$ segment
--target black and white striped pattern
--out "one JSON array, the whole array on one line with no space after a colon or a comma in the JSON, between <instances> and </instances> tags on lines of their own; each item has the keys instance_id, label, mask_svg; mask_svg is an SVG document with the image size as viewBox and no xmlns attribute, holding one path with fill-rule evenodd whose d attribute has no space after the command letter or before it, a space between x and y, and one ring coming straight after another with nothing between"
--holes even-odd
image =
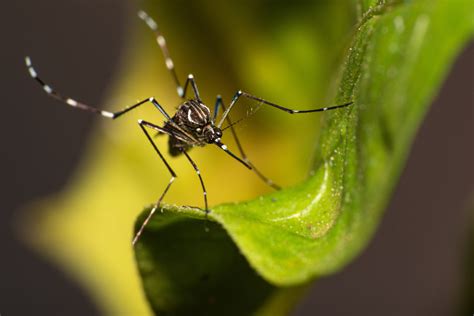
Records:
<instances>
[{"instance_id":1,"label":"black and white striped pattern","mask_svg":"<svg viewBox=\"0 0 474 316\"><path fill-rule=\"evenodd\" d=\"M42 87L45 92L54 98L58 99L58 100L62 101L70 106L74 107L91 112L96 113L108 118L114 118L114 113L97 109L84 104L79 102L74 99L67 97L62 96L61 94L54 90L51 86L47 84L39 77L37 72L33 66L30 57L25 57L25 62L29 72L30 76L38 82Z\"/></svg>"},{"instance_id":2,"label":"black and white striped pattern","mask_svg":"<svg viewBox=\"0 0 474 316\"><path fill-rule=\"evenodd\" d=\"M202 103L196 100L190 100L185 102L183 106L183 110L186 114L186 120L191 123L197 126L204 126L210 123L211 118L210 117L210 111L208 107Z\"/></svg>"},{"instance_id":3,"label":"black and white striped pattern","mask_svg":"<svg viewBox=\"0 0 474 316\"><path fill-rule=\"evenodd\" d=\"M157 42L162 52L165 59L165 64L167 68L171 73L176 84L177 88L177 92L180 97L184 97L185 91L179 81L175 68L174 63L169 53L165 38L159 30L157 23L144 11L139 11L138 14L139 18L143 20L147 25L155 34L156 38L156 42Z\"/></svg>"},{"instance_id":4,"label":"black and white striped pattern","mask_svg":"<svg viewBox=\"0 0 474 316\"><path fill-rule=\"evenodd\" d=\"M49 95L56 99L61 101L72 107L91 112L95 113L107 118L115 119L128 112L148 102L152 104L164 115L167 120L171 119L169 115L165 112L162 106L153 97L145 99L123 109L116 112L111 112L103 110L98 109L80 102L68 97L63 96L49 85L47 84L39 77L37 72L33 66L30 57L25 57L25 62L29 72L30 76L38 82L42 86L44 91Z\"/></svg>"}]
</instances>

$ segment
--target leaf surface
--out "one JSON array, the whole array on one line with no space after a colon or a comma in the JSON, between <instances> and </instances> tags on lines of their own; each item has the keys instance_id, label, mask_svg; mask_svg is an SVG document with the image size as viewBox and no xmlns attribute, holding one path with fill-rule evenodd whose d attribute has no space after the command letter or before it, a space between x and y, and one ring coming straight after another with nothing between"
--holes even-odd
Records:
<instances>
[{"instance_id":1,"label":"leaf surface","mask_svg":"<svg viewBox=\"0 0 474 316\"><path fill-rule=\"evenodd\" d=\"M247 314L258 310L257 306L270 305L280 287L299 286L319 276L335 272L353 259L366 245L375 231L405 162L411 144L420 123L455 56L473 33L474 7L471 1L457 0L453 1L408 1L386 2L362 1L359 7L363 9L359 24L355 28L341 68L340 82L335 100L337 104L353 99L354 106L326 113L311 177L299 184L246 202L219 205L212 208L207 221L203 212L195 209L166 206L152 219L136 249L136 256L147 297L155 311L181 314L189 310L218 315L222 307L237 314ZM138 227L149 209L136 221ZM293 301L282 299L288 305Z\"/></svg>"}]
</instances>

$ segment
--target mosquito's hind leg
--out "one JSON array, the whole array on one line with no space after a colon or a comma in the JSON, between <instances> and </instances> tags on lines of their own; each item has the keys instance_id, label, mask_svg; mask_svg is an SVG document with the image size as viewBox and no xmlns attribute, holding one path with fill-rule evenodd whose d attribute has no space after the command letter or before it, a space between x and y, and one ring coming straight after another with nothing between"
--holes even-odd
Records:
<instances>
[{"instance_id":1,"label":"mosquito's hind leg","mask_svg":"<svg viewBox=\"0 0 474 316\"><path fill-rule=\"evenodd\" d=\"M55 90L40 77L39 77L38 73L33 66L30 58L25 56L25 62L29 72L30 76L40 84L45 92L52 97L58 100L63 102L72 107L82 110L98 114L106 118L115 119L128 112L148 102L152 103L168 120L170 119L169 115L166 113L162 107L153 97L145 99L123 109L115 112L111 112L99 109L80 102L72 98L63 96L63 95Z\"/></svg>"},{"instance_id":2,"label":"mosquito's hind leg","mask_svg":"<svg viewBox=\"0 0 474 316\"><path fill-rule=\"evenodd\" d=\"M156 38L157 43L160 48L165 59L165 64L167 68L170 72L175 82L178 95L182 98L184 97L184 90L182 85L181 85L175 69L174 63L170 55L166 42L165 38L159 29L157 24L154 19L149 16L146 12L141 10L138 13L139 18L143 20L147 25L154 33Z\"/></svg>"},{"instance_id":3,"label":"mosquito's hind leg","mask_svg":"<svg viewBox=\"0 0 474 316\"><path fill-rule=\"evenodd\" d=\"M175 69L175 65L171 56L169 52L165 38L159 29L157 24L154 19L149 16L145 11L139 11L138 14L139 18L143 20L147 25L154 33L156 38L157 43L160 48L165 59L165 64L167 68L170 72L176 85L176 89L179 97L185 99L187 89L190 83L193 90L196 99L201 100L197 86L193 75L189 74L183 87L181 84Z\"/></svg>"}]
</instances>

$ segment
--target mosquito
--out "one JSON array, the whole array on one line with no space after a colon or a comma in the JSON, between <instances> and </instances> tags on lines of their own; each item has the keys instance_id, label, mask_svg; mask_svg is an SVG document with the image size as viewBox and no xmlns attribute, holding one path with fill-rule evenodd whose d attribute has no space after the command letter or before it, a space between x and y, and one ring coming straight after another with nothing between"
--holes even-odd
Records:
<instances>
[{"instance_id":1,"label":"mosquito","mask_svg":"<svg viewBox=\"0 0 474 316\"><path fill-rule=\"evenodd\" d=\"M251 170L270 187L279 190L279 186L259 171L248 158L238 137L234 125L239 121L233 122L229 114L234 107L241 98L246 98L291 114L295 114L321 112L346 107L354 102L348 102L343 104L308 110L295 110L270 102L246 92L240 90L235 93L228 107L226 107L220 95L217 96L212 113L209 108L201 99L196 82L193 75L189 73L183 87L179 79L164 37L158 27L157 23L144 11L139 11L138 16L153 32L158 45L163 55L166 67L169 71L176 85L177 93L182 100L174 115L170 116L154 97L150 97L115 112L110 112L93 107L61 94L40 78L29 57L25 57L26 66L31 77L37 81L48 95L72 107L97 114L108 119L116 119L144 104L151 104L166 118L163 127L142 119L138 120L138 124L147 138L156 153L169 171L170 179L168 183L132 240L132 245L136 244L144 229L159 207L177 176L172 168L156 144L150 132L168 135L168 142L169 154L174 157L184 155L192 166L199 179L203 194L204 204L204 211L207 216L210 211L208 206L207 191L200 170L188 153L191 148L198 146L215 145L247 168ZM229 127L241 157L232 152L221 140L223 131ZM186 99L186 92L190 86L194 96ZM221 107L223 113L218 120L218 114ZM223 122L227 122L227 128L222 128Z\"/></svg>"}]
</instances>

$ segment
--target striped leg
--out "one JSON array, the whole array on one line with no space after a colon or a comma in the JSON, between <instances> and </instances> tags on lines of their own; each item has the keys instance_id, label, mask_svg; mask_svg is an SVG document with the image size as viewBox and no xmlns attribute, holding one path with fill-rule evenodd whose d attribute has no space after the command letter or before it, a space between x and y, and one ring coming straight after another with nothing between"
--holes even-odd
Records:
<instances>
[{"instance_id":1,"label":"striped leg","mask_svg":"<svg viewBox=\"0 0 474 316\"><path fill-rule=\"evenodd\" d=\"M95 113L107 118L115 119L147 102L151 103L168 119L170 119L169 115L168 115L157 101L153 97L145 99L137 103L116 112L112 112L101 110L91 106L79 102L74 99L67 97L62 96L59 92L55 91L52 87L44 82L38 75L37 71L35 70L29 57L25 57L25 62L29 72L30 76L38 82L42 87L45 92L52 97L65 103L73 107L83 110Z\"/></svg>"},{"instance_id":2,"label":"striped leg","mask_svg":"<svg viewBox=\"0 0 474 316\"><path fill-rule=\"evenodd\" d=\"M177 176L164 157L153 140L153 139L148 132L146 128L147 127L161 133L165 133L168 134L168 132L161 127L145 121L139 120L138 123L156 152L159 156L165 165L171 175L171 177L168 184L154 206L151 210L149 214L142 224L140 228L134 237L132 243L134 246L141 235L144 229L156 211L159 207L164 197ZM207 209L207 203L206 205L206 211Z\"/></svg>"},{"instance_id":3,"label":"striped leg","mask_svg":"<svg viewBox=\"0 0 474 316\"><path fill-rule=\"evenodd\" d=\"M245 92L239 90L234 96L229 106L222 116L217 127L221 127L224 121L233 107L239 99L242 96L262 103L268 105L286 112L292 114L306 113L321 112L345 107L350 105L354 102L348 102L343 104L332 106L327 107L308 110L296 110L287 108L265 100L261 98L257 97Z\"/></svg>"},{"instance_id":4,"label":"striped leg","mask_svg":"<svg viewBox=\"0 0 474 316\"><path fill-rule=\"evenodd\" d=\"M187 89L190 83L194 93L196 99L200 101L200 97L198 89L192 74L189 74L183 88L181 85L175 69L174 63L172 59L167 46L166 41L163 35L158 28L158 26L154 19L149 16L145 11L139 11L138 14L139 18L143 20L147 25L155 34L157 42L162 52L165 59L165 63L167 68L170 72L175 82L177 89L178 96L184 99L185 98Z\"/></svg>"},{"instance_id":5,"label":"striped leg","mask_svg":"<svg viewBox=\"0 0 474 316\"><path fill-rule=\"evenodd\" d=\"M199 178L203 192L204 201L205 205L205 209L206 217L209 212L208 208L207 193L201 174L199 169L196 164L191 158L187 152L183 150L182 152L186 157L192 165L195 171Z\"/></svg>"},{"instance_id":6,"label":"striped leg","mask_svg":"<svg viewBox=\"0 0 474 316\"><path fill-rule=\"evenodd\" d=\"M157 42L162 52L165 59L165 63L167 68L170 72L174 80L177 87L177 92L180 98L184 98L186 94L187 88L190 82L196 99L200 100L200 98L196 83L192 74L189 74L185 83L184 87L181 85L175 69L174 63L169 52L165 39L161 32L159 31L157 23L144 11L139 11L138 14L139 18L143 20L147 25L155 34Z\"/></svg>"},{"instance_id":7,"label":"striped leg","mask_svg":"<svg viewBox=\"0 0 474 316\"><path fill-rule=\"evenodd\" d=\"M227 122L236 143L239 151L243 159L247 164L251 166L251 170L253 170L257 176L261 179L268 185L276 190L280 190L282 188L276 184L270 179L261 173L255 166L248 158L240 142L235 129L233 125L234 125L231 119L229 113L226 117ZM220 95L218 95L216 101L214 111L214 122L216 118L220 106L222 106L223 111L226 111L226 108L224 104Z\"/></svg>"},{"instance_id":8,"label":"striped leg","mask_svg":"<svg viewBox=\"0 0 474 316\"><path fill-rule=\"evenodd\" d=\"M155 34L157 42L162 52L165 59L165 63L167 68L170 72L175 82L177 88L177 92L180 97L183 98L185 94L185 91L180 83L179 79L176 72L173 60L172 60L164 37L160 31L156 22L144 11L139 11L138 14L139 18L142 19Z\"/></svg>"}]
</instances>

